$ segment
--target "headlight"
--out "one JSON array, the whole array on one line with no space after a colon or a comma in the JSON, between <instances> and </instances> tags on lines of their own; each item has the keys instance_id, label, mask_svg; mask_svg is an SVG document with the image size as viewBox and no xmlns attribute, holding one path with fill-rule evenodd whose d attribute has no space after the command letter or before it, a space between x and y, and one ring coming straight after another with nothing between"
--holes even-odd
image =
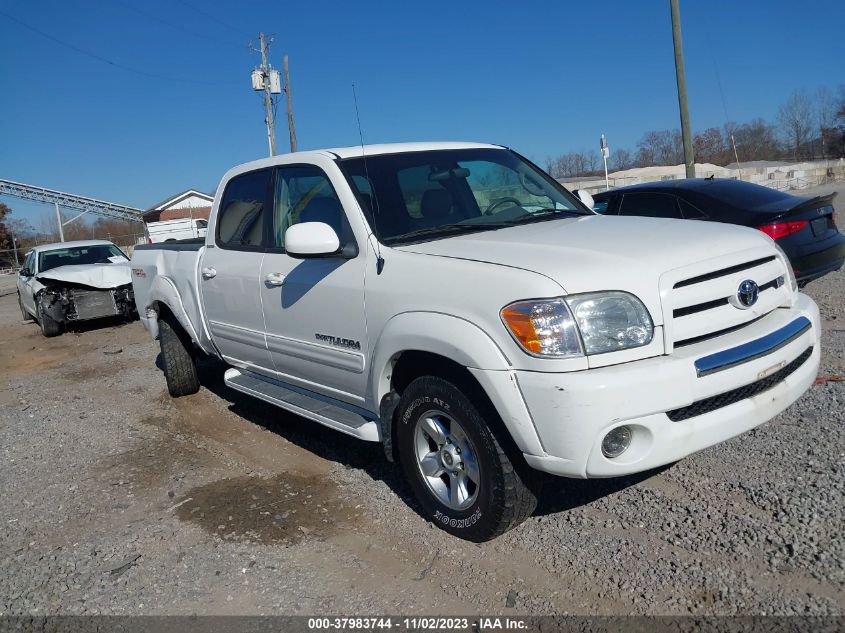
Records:
<instances>
[{"instance_id":1,"label":"headlight","mask_svg":"<svg viewBox=\"0 0 845 633\"><path fill-rule=\"evenodd\" d=\"M628 293L615 291L574 295L566 298L581 334L586 354L596 354L643 346L651 342L653 335L653 323L647 310L640 300Z\"/></svg>"},{"instance_id":2,"label":"headlight","mask_svg":"<svg viewBox=\"0 0 845 633\"><path fill-rule=\"evenodd\" d=\"M568 357L584 355L573 318L567 305L563 299L550 299L548 300L524 301L511 304L501 310L501 317L509 332L525 351L533 355L555 357Z\"/></svg>"},{"instance_id":3,"label":"headlight","mask_svg":"<svg viewBox=\"0 0 845 633\"><path fill-rule=\"evenodd\" d=\"M787 270L788 277L790 282L790 286L793 292L797 292L798 286L790 260L780 246L773 239L772 244L779 253L783 260L783 264Z\"/></svg>"},{"instance_id":4,"label":"headlight","mask_svg":"<svg viewBox=\"0 0 845 633\"><path fill-rule=\"evenodd\" d=\"M569 357L602 353L647 345L653 338L653 325L647 309L636 297L624 292L613 291L575 295L565 298L516 302L501 310L501 318L511 334L524 350L533 355L548 357Z\"/></svg>"}]
</instances>

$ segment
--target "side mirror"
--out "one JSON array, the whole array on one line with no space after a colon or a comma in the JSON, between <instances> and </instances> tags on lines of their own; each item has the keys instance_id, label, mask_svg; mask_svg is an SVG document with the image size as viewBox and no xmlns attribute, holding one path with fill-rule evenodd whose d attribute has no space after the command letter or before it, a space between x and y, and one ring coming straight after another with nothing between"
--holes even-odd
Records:
<instances>
[{"instance_id":1,"label":"side mirror","mask_svg":"<svg viewBox=\"0 0 845 633\"><path fill-rule=\"evenodd\" d=\"M285 250L290 256L298 258L323 257L338 254L340 247L339 239L333 228L322 222L304 222L293 225L286 230L284 240Z\"/></svg>"},{"instance_id":2,"label":"side mirror","mask_svg":"<svg viewBox=\"0 0 845 633\"><path fill-rule=\"evenodd\" d=\"M595 202L593 198L590 193L585 190L580 189L576 191L577 195L581 202L591 210L594 210Z\"/></svg>"},{"instance_id":3,"label":"side mirror","mask_svg":"<svg viewBox=\"0 0 845 633\"><path fill-rule=\"evenodd\" d=\"M22 277L28 277L32 276L31 272L28 268L24 267L22 267L19 271L19 275Z\"/></svg>"}]
</instances>

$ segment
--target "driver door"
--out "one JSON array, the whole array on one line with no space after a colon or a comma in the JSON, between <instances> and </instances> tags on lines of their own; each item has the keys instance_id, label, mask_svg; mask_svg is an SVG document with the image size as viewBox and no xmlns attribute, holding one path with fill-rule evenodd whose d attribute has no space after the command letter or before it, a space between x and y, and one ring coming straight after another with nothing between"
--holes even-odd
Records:
<instances>
[{"instance_id":1,"label":"driver door","mask_svg":"<svg viewBox=\"0 0 845 633\"><path fill-rule=\"evenodd\" d=\"M308 258L293 258L284 251L284 234L288 227L301 222L323 222L334 228L342 246L355 240L341 203L327 174L318 165L302 164L278 166L275 181L275 205L273 215L273 243L266 253L261 268L261 291L267 345L278 379L359 406L363 404L366 381L364 353L367 347L364 301L365 255L361 253L351 259L339 256Z\"/></svg>"}]
</instances>

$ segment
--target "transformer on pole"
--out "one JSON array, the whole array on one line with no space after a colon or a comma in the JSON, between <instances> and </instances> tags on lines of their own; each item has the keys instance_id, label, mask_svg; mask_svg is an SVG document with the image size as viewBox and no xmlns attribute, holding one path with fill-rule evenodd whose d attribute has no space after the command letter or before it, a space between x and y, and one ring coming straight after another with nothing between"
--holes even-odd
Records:
<instances>
[{"instance_id":1,"label":"transformer on pole","mask_svg":"<svg viewBox=\"0 0 845 633\"><path fill-rule=\"evenodd\" d=\"M296 151L296 143L293 125L293 117L286 55L284 59L285 83L283 87L280 71L273 68L268 62L267 57L270 46L263 32L259 34L261 60L261 66L251 71L251 84L254 91L264 93L265 122L267 127L268 142L271 156L276 155L275 123L275 102L272 95L287 93L287 110L292 152Z\"/></svg>"}]
</instances>

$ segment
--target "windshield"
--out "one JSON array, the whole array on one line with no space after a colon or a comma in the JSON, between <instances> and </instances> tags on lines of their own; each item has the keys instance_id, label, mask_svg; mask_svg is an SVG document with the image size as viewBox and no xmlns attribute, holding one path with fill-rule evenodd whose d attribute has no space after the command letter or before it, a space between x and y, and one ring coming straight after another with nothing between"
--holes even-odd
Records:
<instances>
[{"instance_id":1,"label":"windshield","mask_svg":"<svg viewBox=\"0 0 845 633\"><path fill-rule=\"evenodd\" d=\"M115 246L111 244L98 244L91 245L56 249L39 253L39 263L38 268L39 272L44 272L57 267L69 265L94 264L102 264L115 263L127 260L126 256Z\"/></svg>"},{"instance_id":2,"label":"windshield","mask_svg":"<svg viewBox=\"0 0 845 633\"><path fill-rule=\"evenodd\" d=\"M524 223L590 213L560 185L543 172L511 151L503 149L459 149L387 154L341 160L341 164L358 195L376 235L383 243L396 244L448 236L457 233L497 229Z\"/></svg>"}]
</instances>

